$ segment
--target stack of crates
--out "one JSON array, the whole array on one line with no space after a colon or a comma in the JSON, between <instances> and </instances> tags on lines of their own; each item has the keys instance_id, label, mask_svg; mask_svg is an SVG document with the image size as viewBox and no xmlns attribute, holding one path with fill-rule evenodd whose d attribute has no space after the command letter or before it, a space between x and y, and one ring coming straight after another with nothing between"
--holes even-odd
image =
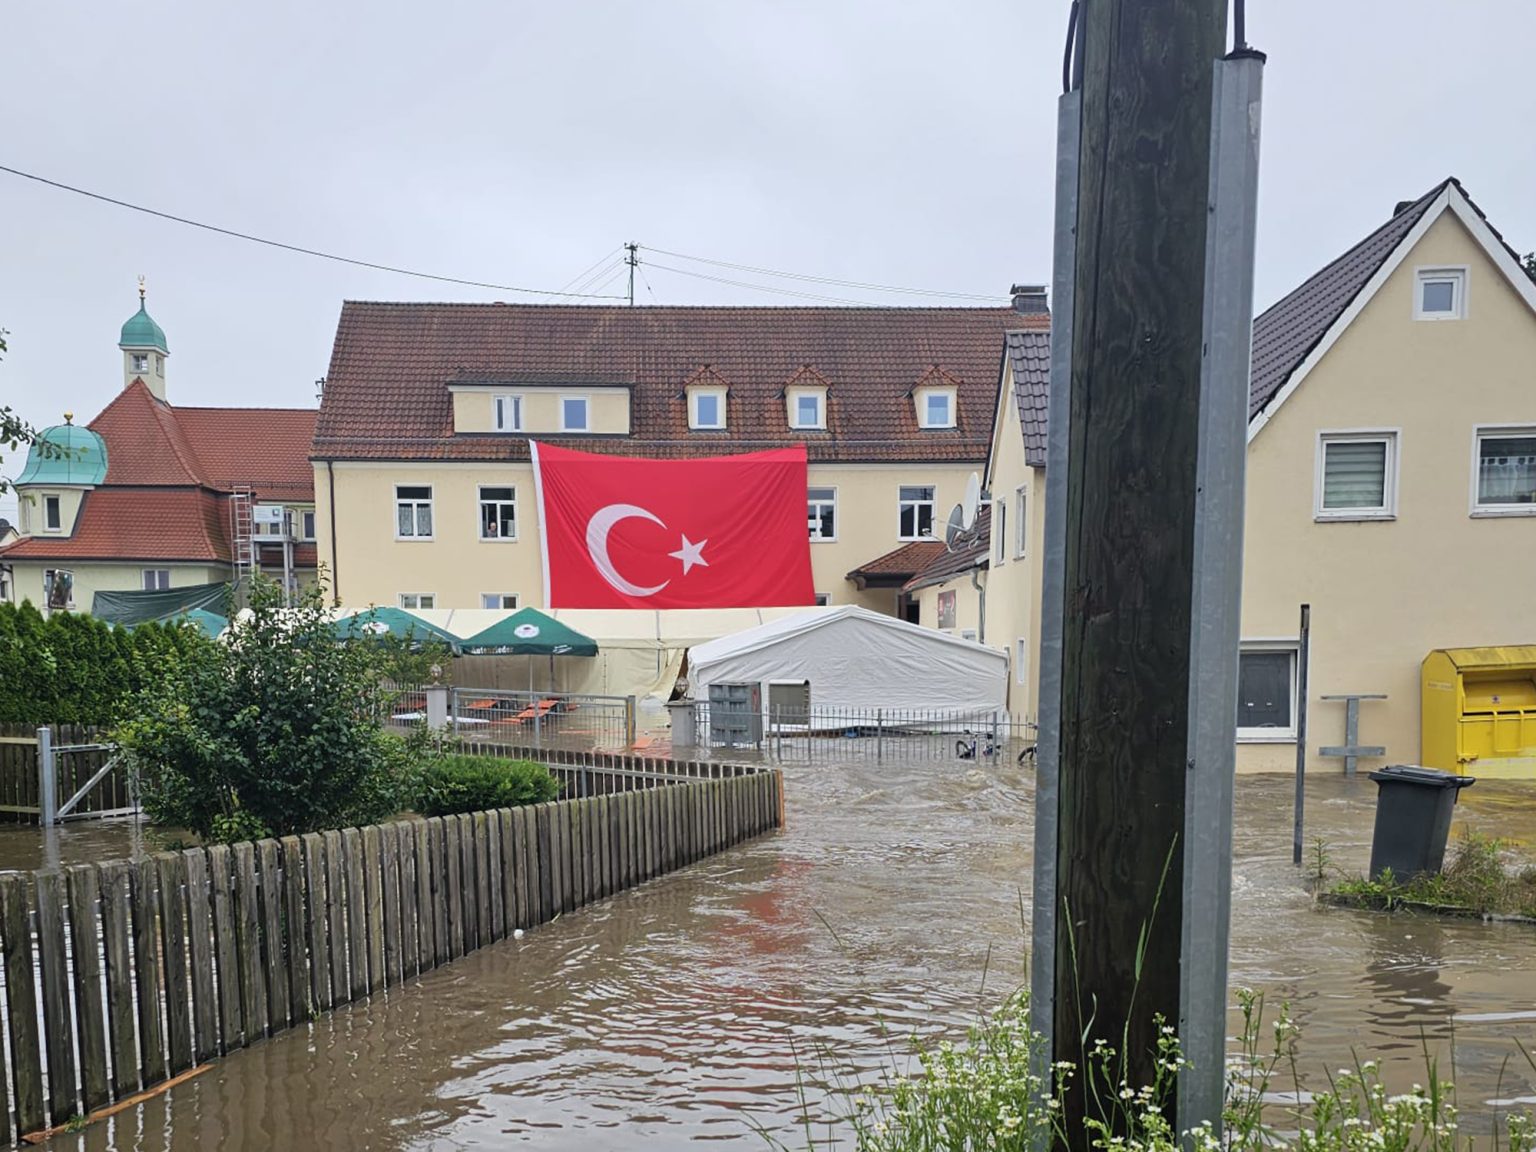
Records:
<instances>
[{"instance_id":1,"label":"stack of crates","mask_svg":"<svg viewBox=\"0 0 1536 1152\"><path fill-rule=\"evenodd\" d=\"M759 746L762 739L762 715L761 686L757 683L713 683L708 686L709 741L712 746Z\"/></svg>"}]
</instances>

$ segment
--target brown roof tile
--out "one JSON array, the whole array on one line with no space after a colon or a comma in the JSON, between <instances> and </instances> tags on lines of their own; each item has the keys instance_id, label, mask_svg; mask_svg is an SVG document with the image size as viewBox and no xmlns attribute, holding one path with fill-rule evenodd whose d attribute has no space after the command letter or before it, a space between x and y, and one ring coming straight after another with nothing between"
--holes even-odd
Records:
<instances>
[{"instance_id":1,"label":"brown roof tile","mask_svg":"<svg viewBox=\"0 0 1536 1152\"><path fill-rule=\"evenodd\" d=\"M229 562L226 522L228 505L215 494L191 487L116 487L108 485L84 493L74 533L67 537L33 535L0 549L0 560L136 560L162 562Z\"/></svg>"},{"instance_id":2,"label":"brown roof tile","mask_svg":"<svg viewBox=\"0 0 1536 1152\"><path fill-rule=\"evenodd\" d=\"M1019 330L1006 333L1006 353L1011 361L1016 405L1020 418L1027 466L1045 467L1047 450L1049 378L1050 368L1050 333L1036 330Z\"/></svg>"},{"instance_id":3,"label":"brown roof tile","mask_svg":"<svg viewBox=\"0 0 1536 1152\"><path fill-rule=\"evenodd\" d=\"M847 578L856 582L876 577L905 579L921 571L934 560L945 553L945 547L942 542L934 540L923 540L905 544L854 569L847 574Z\"/></svg>"},{"instance_id":4,"label":"brown roof tile","mask_svg":"<svg viewBox=\"0 0 1536 1152\"><path fill-rule=\"evenodd\" d=\"M990 548L990 505L983 504L978 513L975 533L971 541L952 552L942 545L939 552L903 586L903 591L909 592L943 582L974 569L987 567Z\"/></svg>"}]
</instances>

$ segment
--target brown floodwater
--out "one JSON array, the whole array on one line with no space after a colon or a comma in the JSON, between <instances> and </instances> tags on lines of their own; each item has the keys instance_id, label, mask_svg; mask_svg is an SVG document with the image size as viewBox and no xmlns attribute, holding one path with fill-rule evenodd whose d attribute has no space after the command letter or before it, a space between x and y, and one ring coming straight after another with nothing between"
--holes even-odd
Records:
<instances>
[{"instance_id":1,"label":"brown floodwater","mask_svg":"<svg viewBox=\"0 0 1536 1152\"><path fill-rule=\"evenodd\" d=\"M759 1126L796 1148L807 1145L797 1118L806 1104L822 1126L837 1109L814 1084L828 1075L850 1083L906 1063L909 1036L955 1035L1024 978L1032 816L1032 780L1020 769L862 763L788 768L789 828L484 950L404 987L233 1055L147 1104L50 1143L56 1149L324 1148L441 1150L531 1145L541 1149L666 1149L697 1140L704 1147L769 1148ZM1317 908L1290 860L1290 780L1278 777L1238 780L1231 981L1291 1001L1302 1027L1301 1067L1315 1079L1350 1062L1352 1049L1380 1058L1393 1086L1424 1080L1421 1036L1448 1061L1453 1038L1462 1109L1487 1115L1496 1100L1536 1102L1536 1074L1517 1057L1511 1037L1536 1038L1536 927ZM1322 835L1337 867L1359 871L1367 864L1375 785L1331 775L1309 783L1309 836ZM1536 839L1536 786L1482 783L1464 793L1457 823L1509 838Z\"/></svg>"}]
</instances>

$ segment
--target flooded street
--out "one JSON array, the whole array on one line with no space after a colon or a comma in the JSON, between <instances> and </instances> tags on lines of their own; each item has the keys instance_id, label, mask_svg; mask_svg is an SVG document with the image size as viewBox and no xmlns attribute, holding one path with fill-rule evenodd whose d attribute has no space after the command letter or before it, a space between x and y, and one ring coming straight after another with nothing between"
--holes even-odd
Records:
<instances>
[{"instance_id":1,"label":"flooded street","mask_svg":"<svg viewBox=\"0 0 1536 1152\"><path fill-rule=\"evenodd\" d=\"M406 987L239 1052L144 1106L49 1143L55 1149L325 1148L442 1150L528 1143L542 1149L662 1149L697 1140L716 1146L768 1148L758 1124L799 1148L797 1067L819 1079L825 1063L851 1081L905 1062L905 1037L956 1033L1024 978L1033 783L1019 768L862 764L787 768L788 829L478 952ZM1424 1080L1420 1032L1446 1054L1453 1032L1463 1110L1481 1112L1492 1098L1536 1100L1536 1077L1517 1055L1509 1037L1536 1038L1536 927L1314 908L1290 859L1290 779L1239 779L1231 980L1292 1002L1303 1029L1303 1072L1347 1065L1352 1047L1383 1059L1392 1085ZM1308 837L1322 836L1337 867L1356 872L1367 864L1375 785L1330 775L1309 784ZM1456 825L1529 841L1536 837L1536 795L1528 785L1483 783L1464 793Z\"/></svg>"}]
</instances>

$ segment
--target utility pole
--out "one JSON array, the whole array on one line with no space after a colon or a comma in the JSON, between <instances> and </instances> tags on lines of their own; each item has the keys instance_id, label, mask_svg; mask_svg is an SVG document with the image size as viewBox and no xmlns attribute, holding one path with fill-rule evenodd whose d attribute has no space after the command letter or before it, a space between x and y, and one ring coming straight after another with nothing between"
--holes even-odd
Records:
<instances>
[{"instance_id":1,"label":"utility pole","mask_svg":"<svg viewBox=\"0 0 1536 1152\"><path fill-rule=\"evenodd\" d=\"M1055 305L1052 357L1035 869L1034 1008L1052 1059L1078 1066L1067 1086L1066 1142L1075 1150L1090 1147L1084 1116L1114 1117L1118 1102L1086 1099L1087 1054L1100 1039L1118 1053L1102 1092L1154 1083L1158 1018L1176 1030L1192 1066L1179 1076L1175 1131L1220 1120L1225 1020L1236 689L1261 55L1244 47L1224 56L1227 0L1085 0L1078 6L1077 53L1059 109Z\"/></svg>"},{"instance_id":2,"label":"utility pole","mask_svg":"<svg viewBox=\"0 0 1536 1152\"><path fill-rule=\"evenodd\" d=\"M629 306L633 307L635 302L635 273L638 262L638 243L631 242L624 245L627 254L625 261L628 266L628 289L627 293Z\"/></svg>"}]
</instances>

